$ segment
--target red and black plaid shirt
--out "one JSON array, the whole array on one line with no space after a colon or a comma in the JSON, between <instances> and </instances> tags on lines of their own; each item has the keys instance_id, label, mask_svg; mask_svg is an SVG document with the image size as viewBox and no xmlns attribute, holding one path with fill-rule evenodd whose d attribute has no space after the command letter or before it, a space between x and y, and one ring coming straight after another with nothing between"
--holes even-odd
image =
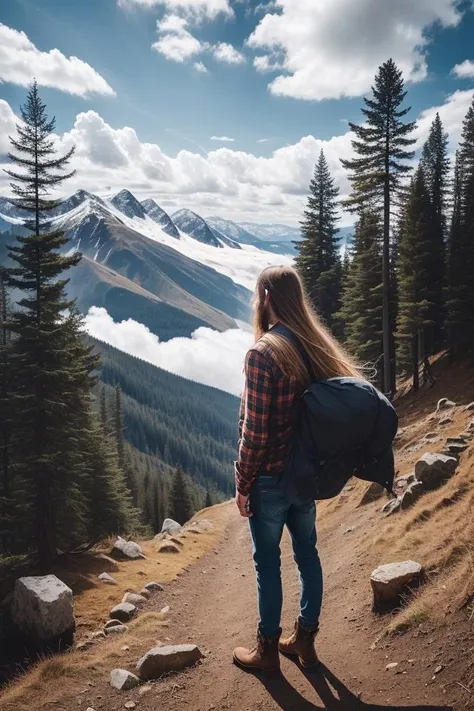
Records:
<instances>
[{"instance_id":1,"label":"red and black plaid shirt","mask_svg":"<svg viewBox=\"0 0 474 711\"><path fill-rule=\"evenodd\" d=\"M290 450L296 413L296 403L304 389L295 376L288 377L283 374L274 359L271 346L260 340L247 354L245 366L246 382L241 404L239 431L239 457L235 467L236 486L241 495L247 495L255 478L261 473L278 474L282 472Z\"/></svg>"}]
</instances>

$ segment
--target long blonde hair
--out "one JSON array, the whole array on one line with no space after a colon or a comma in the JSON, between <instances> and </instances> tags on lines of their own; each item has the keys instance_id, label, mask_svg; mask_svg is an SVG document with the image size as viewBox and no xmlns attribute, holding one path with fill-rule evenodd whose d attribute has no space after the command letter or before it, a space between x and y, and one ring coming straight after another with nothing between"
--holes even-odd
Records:
<instances>
[{"instance_id":1,"label":"long blonde hair","mask_svg":"<svg viewBox=\"0 0 474 711\"><path fill-rule=\"evenodd\" d=\"M312 376L321 379L340 376L362 377L361 372L352 359L323 324L311 306L297 272L292 267L278 266L265 269L258 279L255 295L254 335L256 341L261 339L271 346L274 356L283 373L288 376L295 376L304 383ZM277 320L293 332L299 339L308 355L313 370L313 374L308 374L307 369L296 348L283 336L269 332L270 327L267 303Z\"/></svg>"}]
</instances>

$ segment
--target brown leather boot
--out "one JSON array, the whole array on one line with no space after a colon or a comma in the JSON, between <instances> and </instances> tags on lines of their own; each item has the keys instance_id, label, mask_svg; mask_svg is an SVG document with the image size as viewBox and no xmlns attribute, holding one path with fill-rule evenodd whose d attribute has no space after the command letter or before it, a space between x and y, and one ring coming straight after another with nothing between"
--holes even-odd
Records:
<instances>
[{"instance_id":1,"label":"brown leather boot","mask_svg":"<svg viewBox=\"0 0 474 711\"><path fill-rule=\"evenodd\" d=\"M279 672L280 668L280 662L278 650L278 645L281 632L276 637L270 638L265 637L257 630L257 644L255 648L251 649L240 647L236 648L233 653L233 657L234 663L245 670L271 673Z\"/></svg>"},{"instance_id":2,"label":"brown leather boot","mask_svg":"<svg viewBox=\"0 0 474 711\"><path fill-rule=\"evenodd\" d=\"M314 641L319 629L308 630L302 627L297 619L293 634L288 638L281 640L279 644L279 651L283 654L288 656L297 657L301 666L305 668L315 667L319 664L319 660L315 650Z\"/></svg>"}]
</instances>

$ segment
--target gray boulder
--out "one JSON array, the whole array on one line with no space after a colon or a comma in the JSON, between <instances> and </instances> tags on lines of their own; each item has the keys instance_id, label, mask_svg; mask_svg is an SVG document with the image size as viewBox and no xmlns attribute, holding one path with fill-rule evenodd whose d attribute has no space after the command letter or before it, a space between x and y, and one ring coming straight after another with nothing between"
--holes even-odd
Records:
<instances>
[{"instance_id":1,"label":"gray boulder","mask_svg":"<svg viewBox=\"0 0 474 711\"><path fill-rule=\"evenodd\" d=\"M140 606L144 605L147 601L146 597L142 595L130 592L126 592L122 600L122 603L130 603L136 606Z\"/></svg>"},{"instance_id":2,"label":"gray boulder","mask_svg":"<svg viewBox=\"0 0 474 711\"><path fill-rule=\"evenodd\" d=\"M118 635L123 634L127 632L128 628L127 626L123 624L118 624L120 625L115 626L105 629L105 634L108 636Z\"/></svg>"},{"instance_id":3,"label":"gray boulder","mask_svg":"<svg viewBox=\"0 0 474 711\"><path fill-rule=\"evenodd\" d=\"M458 442L456 443L452 443L448 444L445 450L446 455L450 456L457 457L462 453L468 449L468 444L465 442Z\"/></svg>"},{"instance_id":4,"label":"gray boulder","mask_svg":"<svg viewBox=\"0 0 474 711\"><path fill-rule=\"evenodd\" d=\"M103 565L103 568L108 572L119 572L120 567L116 560L111 557L101 553L95 556L96 559L100 560Z\"/></svg>"},{"instance_id":5,"label":"gray boulder","mask_svg":"<svg viewBox=\"0 0 474 711\"><path fill-rule=\"evenodd\" d=\"M120 691L127 691L132 689L136 687L141 683L138 677L132 673L126 670L122 669L115 669L111 671L110 680L111 686Z\"/></svg>"},{"instance_id":6,"label":"gray boulder","mask_svg":"<svg viewBox=\"0 0 474 711\"><path fill-rule=\"evenodd\" d=\"M456 403L455 403L447 398L442 398L438 401L437 406L437 410L435 411L439 412L450 409L456 407Z\"/></svg>"},{"instance_id":7,"label":"gray boulder","mask_svg":"<svg viewBox=\"0 0 474 711\"><path fill-rule=\"evenodd\" d=\"M457 467L457 460L453 457L437 453L427 453L415 464L415 475L418 481L421 482L425 491L431 491L440 487L454 475Z\"/></svg>"},{"instance_id":8,"label":"gray boulder","mask_svg":"<svg viewBox=\"0 0 474 711\"><path fill-rule=\"evenodd\" d=\"M404 592L407 586L421 583L424 575L423 567L418 563L411 560L383 565L374 570L370 579L373 592L373 607L375 611L383 611L398 604L400 599L400 595Z\"/></svg>"},{"instance_id":9,"label":"gray boulder","mask_svg":"<svg viewBox=\"0 0 474 711\"><path fill-rule=\"evenodd\" d=\"M172 535L178 532L182 529L182 526L171 518L166 518L162 525L161 533L167 533Z\"/></svg>"},{"instance_id":10,"label":"gray boulder","mask_svg":"<svg viewBox=\"0 0 474 711\"><path fill-rule=\"evenodd\" d=\"M150 650L141 658L137 664L137 668L140 678L148 680L158 678L166 673L179 671L199 661L203 656L197 645L187 644L155 647Z\"/></svg>"},{"instance_id":11,"label":"gray boulder","mask_svg":"<svg viewBox=\"0 0 474 711\"><path fill-rule=\"evenodd\" d=\"M64 638L72 637L75 629L75 622L72 590L54 575L19 578L15 583L11 613L13 621L24 634L43 642Z\"/></svg>"},{"instance_id":12,"label":"gray boulder","mask_svg":"<svg viewBox=\"0 0 474 711\"><path fill-rule=\"evenodd\" d=\"M144 585L144 590L145 589L153 593L157 592L161 592L164 591L164 587L156 581L152 581Z\"/></svg>"},{"instance_id":13,"label":"gray boulder","mask_svg":"<svg viewBox=\"0 0 474 711\"><path fill-rule=\"evenodd\" d=\"M132 541L127 541L119 536L116 541L112 550L112 555L119 559L131 560L144 559L145 557L139 545Z\"/></svg>"},{"instance_id":14,"label":"gray boulder","mask_svg":"<svg viewBox=\"0 0 474 711\"><path fill-rule=\"evenodd\" d=\"M158 553L166 553L175 554L180 552L180 547L171 541L162 541L157 548Z\"/></svg>"},{"instance_id":15,"label":"gray boulder","mask_svg":"<svg viewBox=\"0 0 474 711\"><path fill-rule=\"evenodd\" d=\"M111 576L108 573L104 572L99 575L98 578L104 583L112 585L116 585L118 584L116 580Z\"/></svg>"},{"instance_id":16,"label":"gray boulder","mask_svg":"<svg viewBox=\"0 0 474 711\"><path fill-rule=\"evenodd\" d=\"M118 620L121 622L128 622L136 615L137 611L137 607L130 603L125 602L119 604L112 609L109 614L110 618Z\"/></svg>"},{"instance_id":17,"label":"gray boulder","mask_svg":"<svg viewBox=\"0 0 474 711\"><path fill-rule=\"evenodd\" d=\"M121 626L122 623L119 620L115 619L110 619L112 620L108 620L104 625L104 631L105 631L113 627L120 626Z\"/></svg>"},{"instance_id":18,"label":"gray boulder","mask_svg":"<svg viewBox=\"0 0 474 711\"><path fill-rule=\"evenodd\" d=\"M422 496L424 492L423 484L417 481L416 481L411 484L406 489L401 497L400 506L401 510L406 510L412 507Z\"/></svg>"},{"instance_id":19,"label":"gray boulder","mask_svg":"<svg viewBox=\"0 0 474 711\"><path fill-rule=\"evenodd\" d=\"M366 490L360 501L359 506L363 506L374 501L378 500L384 496L385 492L384 488L379 484L373 481Z\"/></svg>"}]
</instances>

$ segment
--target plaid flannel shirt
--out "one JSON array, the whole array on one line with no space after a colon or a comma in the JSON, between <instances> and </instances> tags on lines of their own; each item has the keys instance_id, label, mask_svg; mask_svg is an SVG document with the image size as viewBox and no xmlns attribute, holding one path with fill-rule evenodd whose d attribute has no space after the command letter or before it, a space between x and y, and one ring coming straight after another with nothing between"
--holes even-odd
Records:
<instances>
[{"instance_id":1,"label":"plaid flannel shirt","mask_svg":"<svg viewBox=\"0 0 474 711\"><path fill-rule=\"evenodd\" d=\"M247 354L245 366L246 381L241 403L239 429L239 456L235 466L236 489L243 495L248 495L253 482L260 473L271 474L278 474L282 472L290 450L295 420L297 400L304 390L295 376L287 377L283 374L273 358L271 346L260 341Z\"/></svg>"}]
</instances>

